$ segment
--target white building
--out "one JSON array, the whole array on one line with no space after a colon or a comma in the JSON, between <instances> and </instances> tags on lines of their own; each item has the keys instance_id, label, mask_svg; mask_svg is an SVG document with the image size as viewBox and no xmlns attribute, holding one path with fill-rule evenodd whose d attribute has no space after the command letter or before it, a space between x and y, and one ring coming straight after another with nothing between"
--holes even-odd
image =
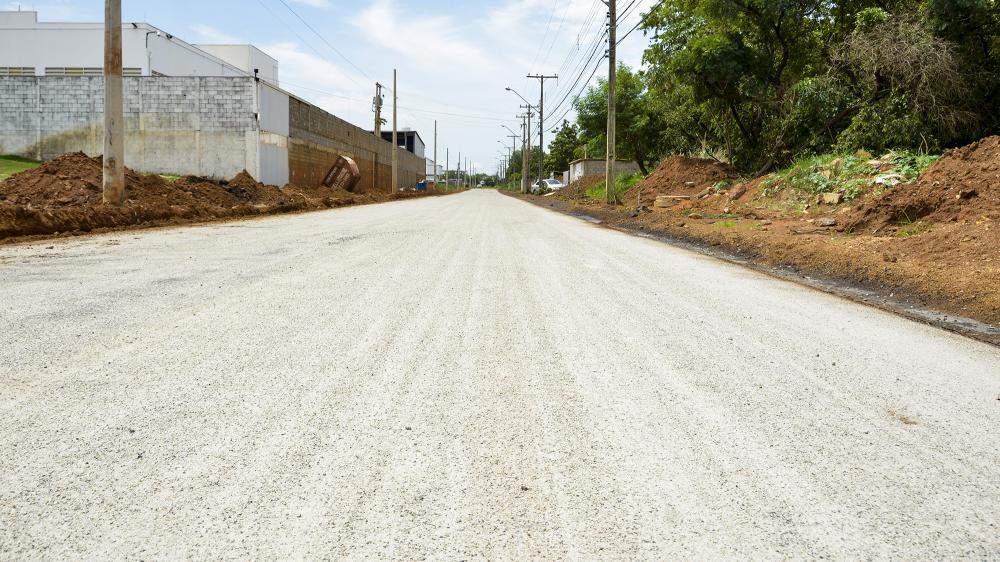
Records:
<instances>
[{"instance_id":1,"label":"white building","mask_svg":"<svg viewBox=\"0 0 1000 562\"><path fill-rule=\"evenodd\" d=\"M432 158L426 158L426 179L430 182L437 182L439 177L443 180L445 173L444 166L441 164L437 164L436 167Z\"/></svg>"},{"instance_id":2,"label":"white building","mask_svg":"<svg viewBox=\"0 0 1000 562\"><path fill-rule=\"evenodd\" d=\"M104 23L39 22L36 11L0 11L0 76L101 76L103 71ZM131 76L255 76L274 85L279 86L279 62L251 45L193 45L147 23L124 23L122 36L124 74Z\"/></svg>"},{"instance_id":3,"label":"white building","mask_svg":"<svg viewBox=\"0 0 1000 562\"><path fill-rule=\"evenodd\" d=\"M564 183L568 184L589 176L605 175L606 171L606 159L580 159L570 163L569 177L563 179ZM634 161L618 160L615 166L616 177L622 175L635 173L640 171L638 164Z\"/></svg>"}]
</instances>

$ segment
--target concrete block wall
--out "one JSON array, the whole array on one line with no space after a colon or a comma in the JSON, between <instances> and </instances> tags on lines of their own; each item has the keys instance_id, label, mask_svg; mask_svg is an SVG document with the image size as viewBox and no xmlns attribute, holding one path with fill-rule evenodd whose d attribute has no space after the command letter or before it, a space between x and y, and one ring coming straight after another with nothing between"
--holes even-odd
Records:
<instances>
[{"instance_id":1,"label":"concrete block wall","mask_svg":"<svg viewBox=\"0 0 1000 562\"><path fill-rule=\"evenodd\" d=\"M392 145L372 134L302 100L292 98L289 102L289 183L303 185L319 185L338 155L349 156L356 161L363 177L358 188L363 191L389 191L391 186L391 169ZM426 171L424 159L400 148L399 153L399 177L400 187L411 187L425 178Z\"/></svg>"},{"instance_id":2,"label":"concrete block wall","mask_svg":"<svg viewBox=\"0 0 1000 562\"><path fill-rule=\"evenodd\" d=\"M258 131L256 121L256 85L251 77L126 77L125 86L126 165L142 172L198 175L218 179L227 179L244 169L258 176ZM0 77L0 154L13 154L44 161L75 150L97 156L103 152L103 77Z\"/></svg>"},{"instance_id":3,"label":"concrete block wall","mask_svg":"<svg viewBox=\"0 0 1000 562\"><path fill-rule=\"evenodd\" d=\"M362 173L361 189L389 191L391 180L391 143L270 85L245 77L126 77L125 86L126 165L140 172L203 176L219 180L229 179L244 169L263 182L279 185L290 183L317 187L339 154L355 158ZM0 77L0 153L46 160L77 150L96 157L103 152L103 77ZM412 186L425 177L425 159L400 149L400 187Z\"/></svg>"}]
</instances>

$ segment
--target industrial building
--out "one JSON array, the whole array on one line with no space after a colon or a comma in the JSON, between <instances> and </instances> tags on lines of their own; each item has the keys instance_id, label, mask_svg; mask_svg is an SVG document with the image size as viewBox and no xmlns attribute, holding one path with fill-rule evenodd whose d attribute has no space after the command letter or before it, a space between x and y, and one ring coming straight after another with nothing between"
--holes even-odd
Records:
<instances>
[{"instance_id":1,"label":"industrial building","mask_svg":"<svg viewBox=\"0 0 1000 562\"><path fill-rule=\"evenodd\" d=\"M425 157L426 146L419 133L408 128L403 128L396 131L397 141L400 147L420 157ZM393 136L393 132L382 130L381 135L384 140L391 143Z\"/></svg>"},{"instance_id":2,"label":"industrial building","mask_svg":"<svg viewBox=\"0 0 1000 562\"><path fill-rule=\"evenodd\" d=\"M338 156L349 156L357 162L362 173L361 188L388 188L393 145L279 88L279 62L251 45L193 45L147 23L123 24L123 62L125 70L126 166L144 172L194 175L225 180L245 169L260 181L272 184L318 185ZM40 23L36 12L0 11L0 153L46 160L74 150L97 156L103 149L103 23ZM402 135L408 152L399 151L400 186L412 185L426 176L423 145L415 131Z\"/></svg>"}]
</instances>

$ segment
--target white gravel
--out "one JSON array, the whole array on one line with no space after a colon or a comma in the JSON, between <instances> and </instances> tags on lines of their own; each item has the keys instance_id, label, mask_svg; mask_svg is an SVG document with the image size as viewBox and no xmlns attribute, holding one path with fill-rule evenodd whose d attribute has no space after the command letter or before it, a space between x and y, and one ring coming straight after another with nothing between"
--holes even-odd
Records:
<instances>
[{"instance_id":1,"label":"white gravel","mask_svg":"<svg viewBox=\"0 0 1000 562\"><path fill-rule=\"evenodd\" d=\"M1000 558L1000 350L707 257L604 229L487 191L229 224L117 234L0 248L0 559L434 559Z\"/></svg>"}]
</instances>

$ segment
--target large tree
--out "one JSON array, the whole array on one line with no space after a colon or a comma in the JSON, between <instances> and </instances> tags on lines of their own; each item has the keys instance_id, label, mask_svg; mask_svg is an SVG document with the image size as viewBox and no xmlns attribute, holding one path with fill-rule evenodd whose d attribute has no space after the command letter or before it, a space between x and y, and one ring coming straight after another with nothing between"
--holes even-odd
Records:
<instances>
[{"instance_id":1,"label":"large tree","mask_svg":"<svg viewBox=\"0 0 1000 562\"><path fill-rule=\"evenodd\" d=\"M557 172L563 172L569 169L569 163L576 159L576 152L583 144L579 138L577 127L567 121L563 121L563 124L557 132L555 137L549 146L549 153L545 159L545 168L550 171Z\"/></svg>"},{"instance_id":2,"label":"large tree","mask_svg":"<svg viewBox=\"0 0 1000 562\"><path fill-rule=\"evenodd\" d=\"M635 72L623 64L617 70L616 107L616 148L619 158L633 159L644 174L648 174L650 164L654 163L658 156L663 123L655 109L655 105L648 99L645 78L641 72ZM606 144L607 124L608 84L606 80L601 80L591 88L576 102L579 128L583 137Z\"/></svg>"}]
</instances>

